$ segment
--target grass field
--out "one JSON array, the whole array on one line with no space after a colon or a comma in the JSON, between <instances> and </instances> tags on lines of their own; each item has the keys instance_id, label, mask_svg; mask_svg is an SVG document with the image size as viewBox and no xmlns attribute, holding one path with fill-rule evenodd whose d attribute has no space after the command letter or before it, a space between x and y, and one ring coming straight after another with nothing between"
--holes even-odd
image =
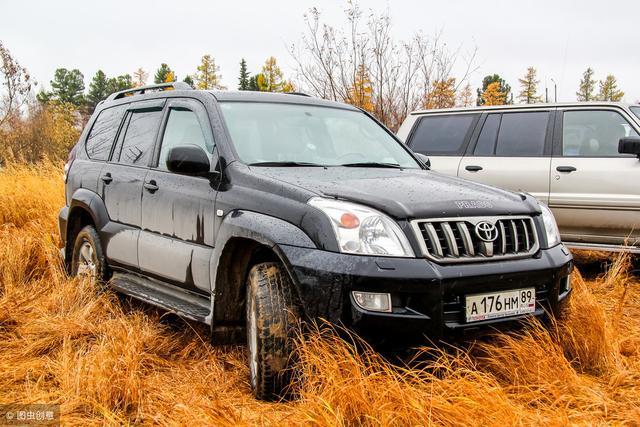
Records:
<instances>
[{"instance_id":1,"label":"grass field","mask_svg":"<svg viewBox=\"0 0 640 427\"><path fill-rule=\"evenodd\" d=\"M60 169L51 165L10 166L0 171L0 403L60 403L63 424L115 424L214 425L278 424L349 425L493 425L640 424L640 283L627 273L629 261L623 254L603 274L585 281L579 272L574 273L574 293L568 316L550 330L534 324L517 333L499 335L461 350L416 349L416 362L407 367L389 364L373 351L359 350L329 331L309 335L300 343L300 381L296 384L297 400L286 403L262 403L251 398L242 347L211 347L204 327L168 320L160 311L121 300L110 292L99 294L87 283L65 277L58 258L57 211L64 202ZM593 260L592 254L580 254L581 259Z\"/></svg>"}]
</instances>

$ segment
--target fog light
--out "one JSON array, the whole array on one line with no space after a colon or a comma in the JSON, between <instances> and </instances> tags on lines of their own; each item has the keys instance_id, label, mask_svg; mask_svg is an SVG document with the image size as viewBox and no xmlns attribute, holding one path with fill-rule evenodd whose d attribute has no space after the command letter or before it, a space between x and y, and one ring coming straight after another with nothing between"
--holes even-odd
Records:
<instances>
[{"instance_id":1,"label":"fog light","mask_svg":"<svg viewBox=\"0 0 640 427\"><path fill-rule=\"evenodd\" d=\"M353 291L352 294L356 303L360 308L371 311L384 312L392 312L391 295L388 293L376 293Z\"/></svg>"},{"instance_id":2,"label":"fog light","mask_svg":"<svg viewBox=\"0 0 640 427\"><path fill-rule=\"evenodd\" d=\"M561 285L560 294L563 294L570 291L572 288L571 279L571 275L568 276L562 280Z\"/></svg>"}]
</instances>

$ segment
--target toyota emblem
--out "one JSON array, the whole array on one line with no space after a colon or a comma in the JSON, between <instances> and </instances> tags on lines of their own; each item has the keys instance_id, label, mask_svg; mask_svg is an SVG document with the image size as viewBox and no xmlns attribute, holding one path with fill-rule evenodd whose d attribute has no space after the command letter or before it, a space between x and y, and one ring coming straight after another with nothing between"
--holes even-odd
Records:
<instances>
[{"instance_id":1,"label":"toyota emblem","mask_svg":"<svg viewBox=\"0 0 640 427\"><path fill-rule=\"evenodd\" d=\"M482 222L477 223L475 227L475 233L479 239L485 242L493 242L497 239L498 235L498 231L497 227L493 224L489 222L485 221L480 221Z\"/></svg>"}]
</instances>

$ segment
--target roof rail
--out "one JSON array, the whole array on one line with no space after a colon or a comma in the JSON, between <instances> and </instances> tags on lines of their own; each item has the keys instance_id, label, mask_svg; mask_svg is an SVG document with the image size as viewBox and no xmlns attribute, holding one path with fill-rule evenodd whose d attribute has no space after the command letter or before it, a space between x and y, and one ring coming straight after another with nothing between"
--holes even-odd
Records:
<instances>
[{"instance_id":1,"label":"roof rail","mask_svg":"<svg viewBox=\"0 0 640 427\"><path fill-rule=\"evenodd\" d=\"M144 94L148 91L181 90L194 90L191 86L186 83L182 82L168 82L170 83L165 83L150 85L128 89L116 92L110 95L105 101L110 101L120 99L124 97Z\"/></svg>"},{"instance_id":2,"label":"roof rail","mask_svg":"<svg viewBox=\"0 0 640 427\"><path fill-rule=\"evenodd\" d=\"M305 93L299 92L285 92L285 94L290 95L294 95L301 96L310 97L312 96Z\"/></svg>"}]
</instances>

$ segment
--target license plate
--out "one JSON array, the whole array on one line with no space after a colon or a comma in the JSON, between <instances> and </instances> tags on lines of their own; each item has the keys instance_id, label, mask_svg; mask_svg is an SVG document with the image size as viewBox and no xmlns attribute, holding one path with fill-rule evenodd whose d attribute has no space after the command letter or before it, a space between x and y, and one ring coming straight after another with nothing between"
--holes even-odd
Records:
<instances>
[{"instance_id":1,"label":"license plate","mask_svg":"<svg viewBox=\"0 0 640 427\"><path fill-rule=\"evenodd\" d=\"M535 288L524 288L515 290L492 293L479 294L466 296L466 322L473 322L498 318L520 315L534 312L536 300L535 295Z\"/></svg>"}]
</instances>

